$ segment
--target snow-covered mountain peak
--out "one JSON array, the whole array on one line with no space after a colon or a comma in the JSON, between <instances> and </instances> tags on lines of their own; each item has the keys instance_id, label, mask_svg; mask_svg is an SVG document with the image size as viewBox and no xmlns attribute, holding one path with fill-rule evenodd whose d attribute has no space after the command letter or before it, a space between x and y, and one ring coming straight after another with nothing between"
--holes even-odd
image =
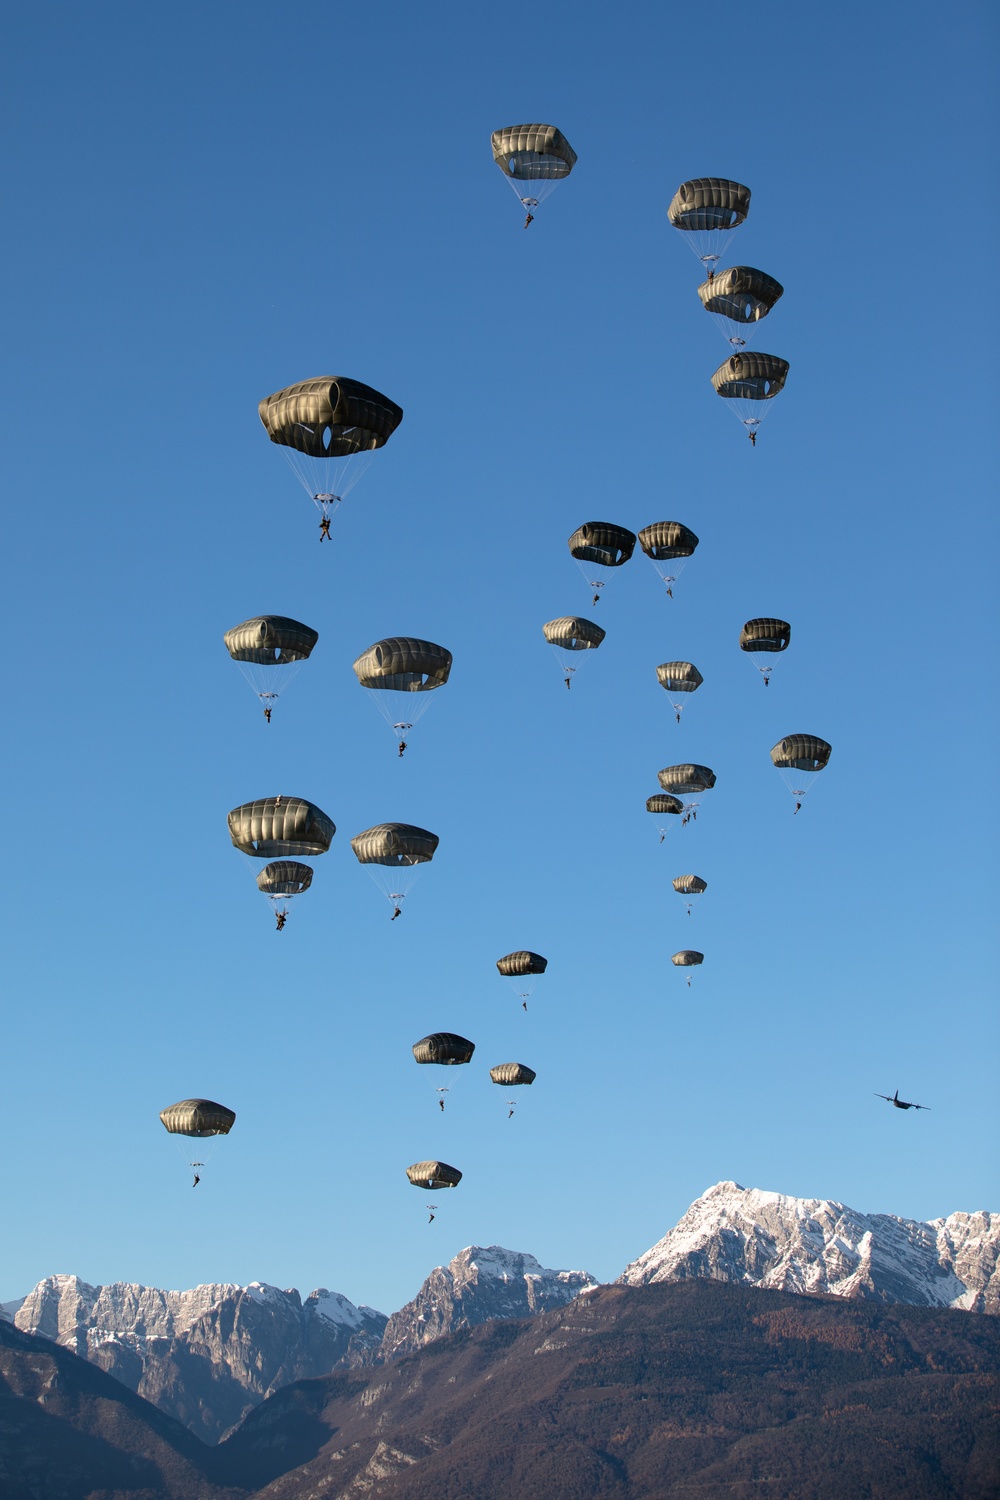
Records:
<instances>
[{"instance_id":1,"label":"snow-covered mountain peak","mask_svg":"<svg viewBox=\"0 0 1000 1500\"><path fill-rule=\"evenodd\" d=\"M618 1280L626 1285L704 1277L790 1291L1000 1312L1000 1214L956 1214L929 1224L882 1214L865 1215L833 1200L801 1199L765 1190L744 1188L734 1182L721 1182L702 1194L663 1239L627 1267Z\"/></svg>"}]
</instances>

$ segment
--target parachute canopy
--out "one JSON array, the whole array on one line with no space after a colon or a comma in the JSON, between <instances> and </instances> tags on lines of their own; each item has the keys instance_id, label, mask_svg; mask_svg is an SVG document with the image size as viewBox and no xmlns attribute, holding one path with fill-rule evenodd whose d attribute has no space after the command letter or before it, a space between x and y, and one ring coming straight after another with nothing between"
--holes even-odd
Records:
<instances>
[{"instance_id":1,"label":"parachute canopy","mask_svg":"<svg viewBox=\"0 0 1000 1500\"><path fill-rule=\"evenodd\" d=\"M543 632L547 641L551 644L567 651L577 651L598 648L606 634L604 629L592 622L576 616L559 618L543 624Z\"/></svg>"},{"instance_id":2,"label":"parachute canopy","mask_svg":"<svg viewBox=\"0 0 1000 1500\"><path fill-rule=\"evenodd\" d=\"M646 801L646 810L650 813L663 815L670 814L681 814L684 810L684 805L677 797L664 793L651 795Z\"/></svg>"},{"instance_id":3,"label":"parachute canopy","mask_svg":"<svg viewBox=\"0 0 1000 1500\"><path fill-rule=\"evenodd\" d=\"M681 523L672 521L662 521L645 526L638 534L638 540L645 555L654 561L666 561L674 559L690 557L698 546L699 538L688 528Z\"/></svg>"},{"instance_id":4,"label":"parachute canopy","mask_svg":"<svg viewBox=\"0 0 1000 1500\"><path fill-rule=\"evenodd\" d=\"M497 130L492 133L491 142L494 160L506 176L522 181L536 182L559 180L568 176L577 160L577 156L559 129L548 124L520 124Z\"/></svg>"},{"instance_id":5,"label":"parachute canopy","mask_svg":"<svg viewBox=\"0 0 1000 1500\"><path fill-rule=\"evenodd\" d=\"M397 637L381 639L370 647L352 664L361 686L372 689L408 692L424 692L440 687L447 682L452 664L452 653L443 647L422 639L409 637Z\"/></svg>"},{"instance_id":6,"label":"parachute canopy","mask_svg":"<svg viewBox=\"0 0 1000 1500\"><path fill-rule=\"evenodd\" d=\"M675 966L684 967L689 967L701 965L704 959L704 955L696 950L680 950L672 956L671 961Z\"/></svg>"},{"instance_id":7,"label":"parachute canopy","mask_svg":"<svg viewBox=\"0 0 1000 1500\"><path fill-rule=\"evenodd\" d=\"M751 195L750 189L735 181L713 177L691 179L681 184L668 207L668 219L672 226L683 231L711 231L732 229L743 223L748 214Z\"/></svg>"},{"instance_id":8,"label":"parachute canopy","mask_svg":"<svg viewBox=\"0 0 1000 1500\"><path fill-rule=\"evenodd\" d=\"M420 1161L406 1168L406 1174L411 1184L426 1189L440 1189L457 1186L463 1175L458 1169L439 1161Z\"/></svg>"},{"instance_id":9,"label":"parachute canopy","mask_svg":"<svg viewBox=\"0 0 1000 1500\"><path fill-rule=\"evenodd\" d=\"M224 634L224 643L232 658L239 662L263 665L283 665L307 659L318 640L318 632L308 626L290 618L277 615L265 615L247 620L233 627Z\"/></svg>"},{"instance_id":10,"label":"parachute canopy","mask_svg":"<svg viewBox=\"0 0 1000 1500\"><path fill-rule=\"evenodd\" d=\"M298 382L263 399L258 406L259 416L271 441L315 458L344 457L384 446L403 418L403 409L382 393L354 379L338 376L325 376Z\"/></svg>"},{"instance_id":11,"label":"parachute canopy","mask_svg":"<svg viewBox=\"0 0 1000 1500\"><path fill-rule=\"evenodd\" d=\"M813 735L798 733L784 737L771 749L770 754L773 765L780 770L792 769L809 772L817 772L825 768L832 752L832 747L828 742Z\"/></svg>"},{"instance_id":12,"label":"parachute canopy","mask_svg":"<svg viewBox=\"0 0 1000 1500\"><path fill-rule=\"evenodd\" d=\"M716 393L727 399L759 402L771 399L782 390L789 370L789 362L774 355L745 350L731 356L712 375L711 380Z\"/></svg>"},{"instance_id":13,"label":"parachute canopy","mask_svg":"<svg viewBox=\"0 0 1000 1500\"><path fill-rule=\"evenodd\" d=\"M159 1113L161 1121L168 1132L193 1137L208 1137L228 1134L236 1120L235 1112L211 1100L195 1098L183 1100L166 1108Z\"/></svg>"},{"instance_id":14,"label":"parachute canopy","mask_svg":"<svg viewBox=\"0 0 1000 1500\"><path fill-rule=\"evenodd\" d=\"M707 882L696 875L690 874L676 877L672 880L673 890L679 894L701 894L707 889Z\"/></svg>"},{"instance_id":15,"label":"parachute canopy","mask_svg":"<svg viewBox=\"0 0 1000 1500\"><path fill-rule=\"evenodd\" d=\"M590 522L582 524L568 539L568 545L572 556L579 561L592 563L611 568L621 566L631 558L637 538L630 530L611 523L601 522Z\"/></svg>"},{"instance_id":16,"label":"parachute canopy","mask_svg":"<svg viewBox=\"0 0 1000 1500\"><path fill-rule=\"evenodd\" d=\"M524 1085L531 1085L537 1076L535 1071L523 1064L514 1062L497 1065L490 1069L490 1078L496 1084L505 1086Z\"/></svg>"},{"instance_id":17,"label":"parachute canopy","mask_svg":"<svg viewBox=\"0 0 1000 1500\"><path fill-rule=\"evenodd\" d=\"M456 1034L450 1033L436 1033L423 1038L412 1046L413 1056L417 1063L424 1064L458 1065L467 1063L471 1060L475 1047L474 1043Z\"/></svg>"},{"instance_id":18,"label":"parachute canopy","mask_svg":"<svg viewBox=\"0 0 1000 1500\"><path fill-rule=\"evenodd\" d=\"M662 663L656 669L657 678L662 687L671 693L692 693L702 684L704 679L693 663L682 661Z\"/></svg>"},{"instance_id":19,"label":"parachute canopy","mask_svg":"<svg viewBox=\"0 0 1000 1500\"><path fill-rule=\"evenodd\" d=\"M514 977L543 974L547 967L547 959L536 953L526 950L519 950L510 953L497 960L496 966L500 974L506 977Z\"/></svg>"},{"instance_id":20,"label":"parachute canopy","mask_svg":"<svg viewBox=\"0 0 1000 1500\"><path fill-rule=\"evenodd\" d=\"M336 831L334 822L315 805L302 798L279 795L256 800L237 807L228 814L230 837L235 847L247 855L269 859L277 857L322 854L328 850Z\"/></svg>"},{"instance_id":21,"label":"parachute canopy","mask_svg":"<svg viewBox=\"0 0 1000 1500\"><path fill-rule=\"evenodd\" d=\"M714 772L708 767L689 763L674 765L660 770L657 774L657 778L664 791L674 793L698 793L714 787L716 780Z\"/></svg>"},{"instance_id":22,"label":"parachute canopy","mask_svg":"<svg viewBox=\"0 0 1000 1500\"><path fill-rule=\"evenodd\" d=\"M314 870L308 865L294 861L274 861L266 866L256 877L256 884L261 892L271 898L293 897L301 894L307 890L311 884Z\"/></svg>"},{"instance_id":23,"label":"parachute canopy","mask_svg":"<svg viewBox=\"0 0 1000 1500\"><path fill-rule=\"evenodd\" d=\"M773 653L784 651L790 643L790 625L785 621L775 618L761 617L749 620L743 626L740 633L739 644L742 651L750 653L764 652Z\"/></svg>"},{"instance_id":24,"label":"parachute canopy","mask_svg":"<svg viewBox=\"0 0 1000 1500\"><path fill-rule=\"evenodd\" d=\"M767 274L748 266L736 266L717 272L715 276L698 286L698 296L707 311L741 324L757 322L768 314L783 293L782 285Z\"/></svg>"},{"instance_id":25,"label":"parachute canopy","mask_svg":"<svg viewBox=\"0 0 1000 1500\"><path fill-rule=\"evenodd\" d=\"M431 861L439 843L438 835L415 826L402 823L386 823L373 826L351 839L351 846L360 863L390 866L411 866Z\"/></svg>"}]
</instances>

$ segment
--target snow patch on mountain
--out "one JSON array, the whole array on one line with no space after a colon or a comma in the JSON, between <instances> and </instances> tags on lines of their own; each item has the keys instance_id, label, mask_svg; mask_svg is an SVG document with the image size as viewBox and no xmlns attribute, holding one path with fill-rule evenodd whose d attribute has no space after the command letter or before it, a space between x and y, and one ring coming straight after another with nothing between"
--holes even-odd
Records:
<instances>
[{"instance_id":1,"label":"snow patch on mountain","mask_svg":"<svg viewBox=\"0 0 1000 1500\"><path fill-rule=\"evenodd\" d=\"M884 1214L865 1215L835 1201L802 1199L722 1181L706 1191L664 1238L627 1267L617 1281L630 1286L702 1277L800 1293L826 1293L845 1297L1000 1313L1000 1213L958 1213L927 1223Z\"/></svg>"}]
</instances>

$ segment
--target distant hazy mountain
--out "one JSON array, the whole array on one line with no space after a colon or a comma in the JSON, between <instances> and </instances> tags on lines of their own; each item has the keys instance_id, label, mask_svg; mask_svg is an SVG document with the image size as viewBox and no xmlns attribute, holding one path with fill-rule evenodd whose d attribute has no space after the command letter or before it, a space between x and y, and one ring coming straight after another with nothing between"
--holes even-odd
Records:
<instances>
[{"instance_id":1,"label":"distant hazy mountain","mask_svg":"<svg viewBox=\"0 0 1000 1500\"><path fill-rule=\"evenodd\" d=\"M707 1190L660 1241L627 1267L617 1281L630 1287L699 1277L803 1293L826 1293L852 1298L1000 1314L1000 1214L960 1212L926 1223L881 1214L865 1215L833 1201L800 1199L723 1182Z\"/></svg>"},{"instance_id":2,"label":"distant hazy mountain","mask_svg":"<svg viewBox=\"0 0 1000 1500\"><path fill-rule=\"evenodd\" d=\"M297 1379L321 1374L377 1351L386 1322L385 1315L321 1288L302 1302L298 1293L256 1283L248 1287L214 1283L179 1293L123 1283L93 1287L74 1276L58 1275L45 1278L19 1303L6 1304L18 1329L54 1340L109 1373L208 1442L215 1442L270 1392Z\"/></svg>"},{"instance_id":3,"label":"distant hazy mountain","mask_svg":"<svg viewBox=\"0 0 1000 1500\"><path fill-rule=\"evenodd\" d=\"M390 1359L421 1346L448 1333L496 1319L524 1318L565 1305L582 1291L599 1283L585 1271L559 1271L543 1268L533 1256L492 1246L464 1248L446 1267L437 1267L426 1279L416 1297L388 1319L380 1350L381 1359Z\"/></svg>"}]
</instances>

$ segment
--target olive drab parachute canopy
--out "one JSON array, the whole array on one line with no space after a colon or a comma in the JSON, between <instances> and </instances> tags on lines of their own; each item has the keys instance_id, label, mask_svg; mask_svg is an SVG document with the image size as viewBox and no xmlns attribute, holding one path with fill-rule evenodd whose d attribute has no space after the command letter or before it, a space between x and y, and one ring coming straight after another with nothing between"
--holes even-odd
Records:
<instances>
[{"instance_id":1,"label":"olive drab parachute canopy","mask_svg":"<svg viewBox=\"0 0 1000 1500\"><path fill-rule=\"evenodd\" d=\"M661 663L656 669L657 680L669 695L677 723L680 723L681 715L684 705L684 696L693 693L702 684L704 679L699 671L692 663L684 661Z\"/></svg>"},{"instance_id":2,"label":"olive drab parachute canopy","mask_svg":"<svg viewBox=\"0 0 1000 1500\"><path fill-rule=\"evenodd\" d=\"M228 815L230 837L235 847L248 856L267 859L321 854L328 851L336 830L334 822L314 804L304 799L279 795L248 802L234 809Z\"/></svg>"},{"instance_id":3,"label":"olive drab parachute canopy","mask_svg":"<svg viewBox=\"0 0 1000 1500\"><path fill-rule=\"evenodd\" d=\"M667 210L670 224L683 233L697 256L711 275L736 229L748 216L751 195L750 188L729 179L706 177L685 181L677 190Z\"/></svg>"},{"instance_id":4,"label":"olive drab parachute canopy","mask_svg":"<svg viewBox=\"0 0 1000 1500\"><path fill-rule=\"evenodd\" d=\"M497 1065L490 1069L490 1078L496 1084L504 1086L531 1085L537 1076L535 1071L523 1064L514 1062Z\"/></svg>"},{"instance_id":5,"label":"olive drab parachute canopy","mask_svg":"<svg viewBox=\"0 0 1000 1500\"><path fill-rule=\"evenodd\" d=\"M770 751L771 763L776 767L796 801L795 813L800 809L802 800L809 787L808 775L825 769L832 753L832 746L823 739L807 734L799 733L785 736Z\"/></svg>"},{"instance_id":6,"label":"olive drab parachute canopy","mask_svg":"<svg viewBox=\"0 0 1000 1500\"><path fill-rule=\"evenodd\" d=\"M703 893L707 888L707 882L699 876L692 874L675 877L672 881L673 890L685 898L685 904L688 915L692 913L692 897Z\"/></svg>"},{"instance_id":7,"label":"olive drab parachute canopy","mask_svg":"<svg viewBox=\"0 0 1000 1500\"><path fill-rule=\"evenodd\" d=\"M598 648L607 634L603 628L590 621L577 616L558 618L545 623L542 627L545 638L553 648L567 687L570 687L572 675L576 672L575 653Z\"/></svg>"},{"instance_id":8,"label":"olive drab parachute canopy","mask_svg":"<svg viewBox=\"0 0 1000 1500\"><path fill-rule=\"evenodd\" d=\"M650 559L666 588L667 595L673 598L673 587L687 559L692 556L699 543L698 537L688 528L681 523L673 521L662 521L645 526L638 534L638 540L645 555Z\"/></svg>"},{"instance_id":9,"label":"olive drab parachute canopy","mask_svg":"<svg viewBox=\"0 0 1000 1500\"><path fill-rule=\"evenodd\" d=\"M498 972L509 980L515 993L522 1002L522 1008L527 1011L527 1001L533 992L536 978L545 973L547 966L547 958L528 950L516 950L497 960L496 965Z\"/></svg>"},{"instance_id":10,"label":"olive drab parachute canopy","mask_svg":"<svg viewBox=\"0 0 1000 1500\"><path fill-rule=\"evenodd\" d=\"M385 445L402 420L403 410L388 397L360 381L340 376L325 376L298 382L264 398L258 405L259 417L271 441L282 446L300 482L328 520L365 470L373 451Z\"/></svg>"},{"instance_id":11,"label":"olive drab parachute canopy","mask_svg":"<svg viewBox=\"0 0 1000 1500\"><path fill-rule=\"evenodd\" d=\"M571 171L578 158L560 130L549 124L521 124L493 131L491 139L493 157L528 216L525 222L525 228L531 222L536 208Z\"/></svg>"},{"instance_id":12,"label":"olive drab parachute canopy","mask_svg":"<svg viewBox=\"0 0 1000 1500\"><path fill-rule=\"evenodd\" d=\"M774 654L783 652L789 645L791 628L788 622L773 617L762 617L748 620L741 629L739 643L741 651L750 655L767 687L774 664L765 664L765 659Z\"/></svg>"},{"instance_id":13,"label":"olive drab parachute canopy","mask_svg":"<svg viewBox=\"0 0 1000 1500\"><path fill-rule=\"evenodd\" d=\"M770 408L769 403L783 389L789 370L789 363L780 357L754 351L745 351L733 355L718 368L710 378L717 394L725 399L736 416L754 441L761 421Z\"/></svg>"},{"instance_id":14,"label":"olive drab parachute canopy","mask_svg":"<svg viewBox=\"0 0 1000 1500\"><path fill-rule=\"evenodd\" d=\"M318 633L310 627L290 618L278 615L264 615L247 620L227 631L222 638L230 656L238 663L244 676L263 705L267 722L280 691L285 691L302 664L310 655L318 640Z\"/></svg>"},{"instance_id":15,"label":"olive drab parachute canopy","mask_svg":"<svg viewBox=\"0 0 1000 1500\"><path fill-rule=\"evenodd\" d=\"M708 767L690 763L684 763L664 768L657 773L657 778L664 791L673 794L698 794L714 787L716 779L714 772ZM683 804L682 827L693 817L696 821L699 802L690 801Z\"/></svg>"},{"instance_id":16,"label":"olive drab parachute canopy","mask_svg":"<svg viewBox=\"0 0 1000 1500\"><path fill-rule=\"evenodd\" d=\"M474 1043L456 1034L450 1033L436 1033L423 1038L412 1046L412 1051L415 1061L420 1064L459 1065L469 1063L475 1050Z\"/></svg>"},{"instance_id":17,"label":"olive drab parachute canopy","mask_svg":"<svg viewBox=\"0 0 1000 1500\"><path fill-rule=\"evenodd\" d=\"M704 954L695 950L681 950L672 955L671 964L681 968L690 968L701 965L704 960ZM689 974L687 982L690 988L691 978Z\"/></svg>"},{"instance_id":18,"label":"olive drab parachute canopy","mask_svg":"<svg viewBox=\"0 0 1000 1500\"><path fill-rule=\"evenodd\" d=\"M439 843L438 836L424 829L404 823L386 823L371 827L351 839L351 846L359 862L369 868L369 872L385 896L394 905L394 917L400 914L400 903L409 892L420 865L431 861Z\"/></svg>"},{"instance_id":19,"label":"olive drab parachute canopy","mask_svg":"<svg viewBox=\"0 0 1000 1500\"><path fill-rule=\"evenodd\" d=\"M675 796L665 793L651 795L646 801L646 811L661 818L671 815L685 814L685 810L683 802ZM661 821L658 825L659 841L661 845L664 841L667 829Z\"/></svg>"},{"instance_id":20,"label":"olive drab parachute canopy","mask_svg":"<svg viewBox=\"0 0 1000 1500\"><path fill-rule=\"evenodd\" d=\"M724 336L736 351L745 348L754 326L767 316L783 293L783 286L772 277L752 267L738 266L721 271L698 287L698 295L705 309L712 313Z\"/></svg>"},{"instance_id":21,"label":"olive drab parachute canopy","mask_svg":"<svg viewBox=\"0 0 1000 1500\"><path fill-rule=\"evenodd\" d=\"M375 642L352 665L361 686L372 691L373 701L404 747L406 735L422 715L430 701L429 693L448 682L453 659L451 651L432 642L413 637L391 637Z\"/></svg>"},{"instance_id":22,"label":"olive drab parachute canopy","mask_svg":"<svg viewBox=\"0 0 1000 1500\"><path fill-rule=\"evenodd\" d=\"M314 872L309 865L291 860L272 861L255 876L258 889L269 899L278 919L278 931L283 930L287 916L287 902L302 894L310 887Z\"/></svg>"},{"instance_id":23,"label":"olive drab parachute canopy","mask_svg":"<svg viewBox=\"0 0 1000 1500\"><path fill-rule=\"evenodd\" d=\"M568 547L593 593L592 604L600 603L600 593L613 571L631 559L637 538L633 532L612 523L600 522L588 522L577 528L568 539Z\"/></svg>"},{"instance_id":24,"label":"olive drab parachute canopy","mask_svg":"<svg viewBox=\"0 0 1000 1500\"><path fill-rule=\"evenodd\" d=\"M406 1174L411 1184L426 1189L440 1189L458 1186L463 1176L461 1171L445 1163L438 1161L420 1161L406 1168Z\"/></svg>"},{"instance_id":25,"label":"olive drab parachute canopy","mask_svg":"<svg viewBox=\"0 0 1000 1500\"><path fill-rule=\"evenodd\" d=\"M200 1098L184 1099L162 1110L159 1117L167 1132L178 1137L202 1140L227 1135L237 1119L234 1111L213 1101ZM195 1152L177 1142L186 1165L195 1172L195 1184L199 1181L207 1161L214 1152L214 1148L197 1147ZM191 1160L193 1153L200 1159Z\"/></svg>"}]
</instances>

